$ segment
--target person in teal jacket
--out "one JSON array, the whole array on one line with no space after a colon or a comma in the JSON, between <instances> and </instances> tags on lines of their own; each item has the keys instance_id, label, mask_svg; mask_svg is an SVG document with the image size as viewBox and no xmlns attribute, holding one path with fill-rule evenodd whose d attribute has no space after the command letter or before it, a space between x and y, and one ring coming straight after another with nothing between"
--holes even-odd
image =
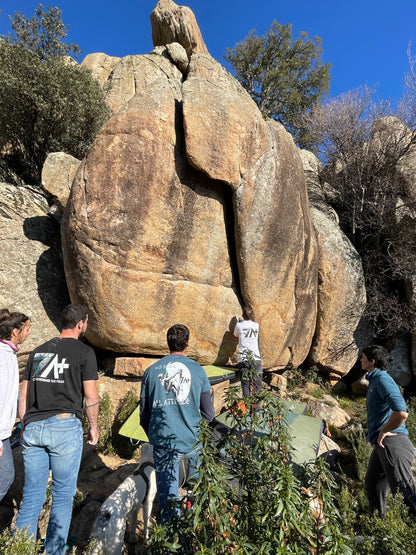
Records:
<instances>
[{"instance_id":1,"label":"person in teal jacket","mask_svg":"<svg viewBox=\"0 0 416 555\"><path fill-rule=\"evenodd\" d=\"M145 372L142 380L140 404L140 422L154 448L153 451L158 491L158 499L162 523L168 522L173 513L167 506L170 499L178 499L179 479L179 463L183 460L189 460L190 475L196 470L196 465L198 430L201 418L209 422L213 421L214 413L211 398L211 386L205 371L198 363L185 355L189 342L189 329L181 324L176 324L167 330L167 341L170 353L149 367Z\"/></svg>"},{"instance_id":2,"label":"person in teal jacket","mask_svg":"<svg viewBox=\"0 0 416 555\"><path fill-rule=\"evenodd\" d=\"M366 371L369 384L366 401L367 409L367 425L369 442L374 446L369 462L365 479L365 485L371 511L377 510L382 517L385 513L386 507L386 496L389 490L394 494L400 491L407 506L412 514L416 514L416 487L412 472L412 466L414 458L414 448L409 438L405 423L408 417L408 411L406 403L392 377L385 371L389 356L386 349L377 345L372 345L363 350L361 358L362 369Z\"/></svg>"}]
</instances>

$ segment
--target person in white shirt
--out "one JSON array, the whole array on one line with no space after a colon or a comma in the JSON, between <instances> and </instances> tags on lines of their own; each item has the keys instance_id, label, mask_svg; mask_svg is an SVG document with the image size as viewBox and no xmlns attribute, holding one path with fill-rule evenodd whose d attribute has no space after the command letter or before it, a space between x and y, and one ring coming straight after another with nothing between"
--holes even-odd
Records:
<instances>
[{"instance_id":1,"label":"person in white shirt","mask_svg":"<svg viewBox=\"0 0 416 555\"><path fill-rule=\"evenodd\" d=\"M246 398L250 396L252 387L256 391L261 390L262 384L262 370L261 359L258 342L259 334L259 324L254 321L254 315L251 308L244 306L242 313L242 319L236 324L233 335L239 340L238 351L238 365L241 372L241 379L243 394ZM255 369L257 374L254 381L249 379L247 374L249 369Z\"/></svg>"},{"instance_id":2,"label":"person in white shirt","mask_svg":"<svg viewBox=\"0 0 416 555\"><path fill-rule=\"evenodd\" d=\"M17 358L18 345L22 344L30 332L30 319L24 314L17 312L11 312L7 309L0 309L0 316L0 501L3 499L14 479L14 471L13 458L9 439L16 421L17 404L19 381L19 372Z\"/></svg>"}]
</instances>

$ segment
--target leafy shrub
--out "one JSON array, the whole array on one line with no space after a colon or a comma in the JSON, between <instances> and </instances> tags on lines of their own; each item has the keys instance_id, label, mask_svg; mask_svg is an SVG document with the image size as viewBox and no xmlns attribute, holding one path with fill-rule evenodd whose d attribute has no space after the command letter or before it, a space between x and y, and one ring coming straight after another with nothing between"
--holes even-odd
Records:
<instances>
[{"instance_id":1,"label":"leafy shrub","mask_svg":"<svg viewBox=\"0 0 416 555\"><path fill-rule=\"evenodd\" d=\"M119 431L121 427L137 406L139 400L135 391L131 389L120 401L117 409L114 414L110 396L108 392L103 393L100 397L100 408L98 418L99 439L96 448L98 452L114 455L115 454L125 458L131 458L137 446L132 444L128 438L119 435ZM84 432L86 433L89 425L87 419L84 417Z\"/></svg>"},{"instance_id":2,"label":"leafy shrub","mask_svg":"<svg viewBox=\"0 0 416 555\"><path fill-rule=\"evenodd\" d=\"M350 439L355 457L356 463L356 468L358 479L362 482L364 482L365 475L367 470L368 464L372 449L371 445L368 443L366 435L361 425L357 424L348 431L348 438Z\"/></svg>"},{"instance_id":3,"label":"leafy shrub","mask_svg":"<svg viewBox=\"0 0 416 555\"><path fill-rule=\"evenodd\" d=\"M32 555L40 550L41 546L41 541L34 541L33 536L28 536L27 532L18 530L14 535L8 528L0 534L0 553L3 555Z\"/></svg>"},{"instance_id":4,"label":"leafy shrub","mask_svg":"<svg viewBox=\"0 0 416 555\"><path fill-rule=\"evenodd\" d=\"M139 400L135 390L129 390L123 399L120 400L119 406L113 423L111 429L111 442L113 451L120 456L124 458L131 458L134 452L137 448L137 445L131 443L130 439L119 434L120 428L137 407Z\"/></svg>"},{"instance_id":5,"label":"leafy shrub","mask_svg":"<svg viewBox=\"0 0 416 555\"><path fill-rule=\"evenodd\" d=\"M291 369L288 373L287 389L290 391L293 391L298 388L303 387L309 382L315 383L325 390L328 384L328 380L319 370L315 365L310 367L298 367Z\"/></svg>"},{"instance_id":6,"label":"leafy shrub","mask_svg":"<svg viewBox=\"0 0 416 555\"><path fill-rule=\"evenodd\" d=\"M359 554L364 555L412 555L416 554L416 546L415 542L416 532L416 523L414 517L410 515L400 495L387 497L387 509L383 518L380 518L377 513L374 516L364 515L361 520L362 526L361 532L363 541L359 548Z\"/></svg>"},{"instance_id":7,"label":"leafy shrub","mask_svg":"<svg viewBox=\"0 0 416 555\"><path fill-rule=\"evenodd\" d=\"M112 414L112 408L110 395L106 392L100 396L100 408L98 416L98 424L99 438L96 447L97 451L100 452L112 453L113 452L111 440ZM89 423L85 417L84 420L84 432L88 430Z\"/></svg>"},{"instance_id":8,"label":"leafy shrub","mask_svg":"<svg viewBox=\"0 0 416 555\"><path fill-rule=\"evenodd\" d=\"M179 518L175 517L168 527L157 526L152 531L149 552L158 554L168 552L187 553L224 554L233 553L244 554L317 553L350 554L349 539L340 532L339 514L334 502L335 483L322 459L317 460L316 464L307 466L301 476L295 475L290 459L291 448L288 427L284 417L284 410L277 397L266 391L257 392L242 404L235 387L226 392L228 409L234 420L232 431L215 444L213 440L213 431L205 422L201 422L200 437L199 471L192 493L196 500ZM315 510L311 510L310 500L314 499Z\"/></svg>"}]
</instances>

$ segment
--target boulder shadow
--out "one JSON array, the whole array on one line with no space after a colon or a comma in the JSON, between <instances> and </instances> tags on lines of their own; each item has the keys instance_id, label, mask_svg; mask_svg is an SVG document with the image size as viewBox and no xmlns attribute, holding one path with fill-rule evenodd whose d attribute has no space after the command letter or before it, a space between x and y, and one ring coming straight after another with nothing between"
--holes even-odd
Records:
<instances>
[{"instance_id":1,"label":"boulder shadow","mask_svg":"<svg viewBox=\"0 0 416 555\"><path fill-rule=\"evenodd\" d=\"M59 329L60 325L60 317L61 311L70 301L64 270L60 230L60 224L50 216L36 216L26 218L23 225L23 230L24 234L29 240L38 241L49 247L39 258L36 264L36 277L38 294L46 313L53 324Z\"/></svg>"},{"instance_id":2,"label":"boulder shadow","mask_svg":"<svg viewBox=\"0 0 416 555\"><path fill-rule=\"evenodd\" d=\"M237 318L235 315L230 321L228 330L226 330L223 336L214 365L226 364L235 352L238 344L238 339L235 338L233 334L234 329L237 322Z\"/></svg>"}]
</instances>

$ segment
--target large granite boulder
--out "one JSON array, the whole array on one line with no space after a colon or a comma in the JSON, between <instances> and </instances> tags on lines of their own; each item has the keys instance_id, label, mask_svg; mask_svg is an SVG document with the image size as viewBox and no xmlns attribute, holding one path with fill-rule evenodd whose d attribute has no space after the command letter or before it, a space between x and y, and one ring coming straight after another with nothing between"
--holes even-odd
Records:
<instances>
[{"instance_id":1,"label":"large granite boulder","mask_svg":"<svg viewBox=\"0 0 416 555\"><path fill-rule=\"evenodd\" d=\"M145 90L138 93L103 128L80 169L74 182L63 224L63 243L65 251L65 268L71 297L74 301L86 303L90 308L89 338L96 346L116 351L163 355L167 350L165 334L167 328L178 321L187 324L191 331L191 345L188 353L202 362L227 362L236 345L227 333L230 317L239 311L239 304L233 288L227 233L224 217L225 209L221 185L197 173L186 161L183 136L178 122L181 118L181 84L179 80L165 78L153 82Z\"/></svg>"},{"instance_id":2,"label":"large granite boulder","mask_svg":"<svg viewBox=\"0 0 416 555\"><path fill-rule=\"evenodd\" d=\"M312 206L311 211L319 248L319 275L318 298L318 313L315 333L308 361L324 369L344 375L351 369L357 359L359 348L355 335L356 330L366 305L366 295L363 271L360 257L346 236L335 222L319 209Z\"/></svg>"},{"instance_id":3,"label":"large granite boulder","mask_svg":"<svg viewBox=\"0 0 416 555\"><path fill-rule=\"evenodd\" d=\"M0 226L1 248L3 266L0 275L0 306L25 313L31 318L31 333L21 347L19 355L24 355L45 340L58 334L61 310L69 301L64 275L60 243L59 224L48 214L49 208L46 199L32 189L0 182Z\"/></svg>"},{"instance_id":4,"label":"large granite boulder","mask_svg":"<svg viewBox=\"0 0 416 555\"><path fill-rule=\"evenodd\" d=\"M150 55L125 57L116 62L97 57L97 68L102 76L111 66L109 95L114 114L101 131L75 178L63 225L63 241L67 279L72 299L90 306L89 338L97 347L122 352L158 355L166 353L165 330L179 320L191 328L190 354L202 362L227 362L237 346L230 333L230 319L240 311L240 302L250 303L260 324L262 361L265 368L300 364L308 354L316 323L318 270L316 241L310 214L302 163L292 138L278 122L265 122L248 93L207 53L184 11L170 0L161 0L152 16L155 49ZM191 60L185 69L181 48L185 49Z\"/></svg>"},{"instance_id":5,"label":"large granite boulder","mask_svg":"<svg viewBox=\"0 0 416 555\"><path fill-rule=\"evenodd\" d=\"M115 67L119 64L120 58L118 57L110 56L104 53L93 53L87 55L80 66L90 71L101 87L104 87L109 79Z\"/></svg>"},{"instance_id":6,"label":"large granite boulder","mask_svg":"<svg viewBox=\"0 0 416 555\"><path fill-rule=\"evenodd\" d=\"M168 55L161 49L161 54L131 55L121 58L116 58L99 54L88 55L83 61L81 66L89 69L104 88L106 101L113 113L127 106L128 102L137 94L151 86L153 82L162 79L182 80L182 73L170 60Z\"/></svg>"},{"instance_id":7,"label":"large granite boulder","mask_svg":"<svg viewBox=\"0 0 416 555\"><path fill-rule=\"evenodd\" d=\"M207 54L197 54L192 56L188 76L183 85L183 106L186 153L189 163L212 178L229 183L234 190L240 186L242 178L269 149L267 125L258 108L245 89L217 62Z\"/></svg>"},{"instance_id":8,"label":"large granite boulder","mask_svg":"<svg viewBox=\"0 0 416 555\"><path fill-rule=\"evenodd\" d=\"M212 178L229 184L233 192L236 253L240 288L243 299L249 301L254 310L256 319L260 324L260 345L264 367L284 368L289 364L298 365L305 359L311 343L316 315L317 257L315 238L311 222L303 169L296 147L291 137L280 124L273 121L266 123L252 99L236 80L208 55L192 55L188 77L183 85L184 97L183 106L186 150L189 162Z\"/></svg>"}]
</instances>

